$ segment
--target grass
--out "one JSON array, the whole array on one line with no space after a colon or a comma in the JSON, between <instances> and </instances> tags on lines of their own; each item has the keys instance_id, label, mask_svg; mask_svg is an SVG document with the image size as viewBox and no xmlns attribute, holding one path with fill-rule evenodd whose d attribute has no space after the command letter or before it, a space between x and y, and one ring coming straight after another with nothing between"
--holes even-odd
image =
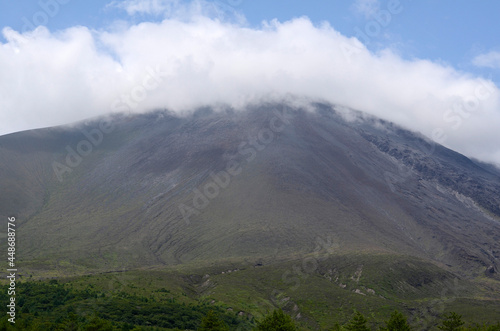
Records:
<instances>
[{"instance_id":1,"label":"grass","mask_svg":"<svg viewBox=\"0 0 500 331\"><path fill-rule=\"evenodd\" d=\"M453 274L433 264L410 257L382 254L358 253L318 256L314 262L309 256L289 261L284 260L259 266L243 261L230 261L197 265L104 273L73 277L59 278L59 282L77 291L92 290L107 296L144 297L157 302L175 299L177 303L213 305L229 313L255 321L277 308L281 308L293 317L303 329L327 330L336 323L343 324L350 319L355 308L367 317L372 327L380 327L396 308L408 316L410 323L418 330L424 326L431 329L437 324L444 313L454 311L463 315L465 320L471 323L497 322L500 315L500 298L492 296L484 286L484 280L475 281L458 278Z\"/></svg>"}]
</instances>

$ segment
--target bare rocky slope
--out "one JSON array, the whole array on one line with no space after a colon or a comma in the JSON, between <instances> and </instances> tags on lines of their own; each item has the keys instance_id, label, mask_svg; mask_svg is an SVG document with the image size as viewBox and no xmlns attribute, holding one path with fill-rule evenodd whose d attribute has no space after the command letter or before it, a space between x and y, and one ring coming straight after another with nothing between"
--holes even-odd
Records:
<instances>
[{"instance_id":1,"label":"bare rocky slope","mask_svg":"<svg viewBox=\"0 0 500 331\"><path fill-rule=\"evenodd\" d=\"M500 172L495 167L477 162L393 124L353 111L347 115L330 105L315 104L308 110L277 104L261 104L240 112L203 109L181 118L163 110L141 115L117 115L72 126L28 131L0 137L0 218L15 215L18 219L18 257L26 267L36 270L65 269L75 272L91 269L103 270L224 260L269 261L315 252L318 242L329 242L335 253L378 252L409 255L430 261L459 274L469 277L484 276L498 278L500 251Z\"/></svg>"}]
</instances>

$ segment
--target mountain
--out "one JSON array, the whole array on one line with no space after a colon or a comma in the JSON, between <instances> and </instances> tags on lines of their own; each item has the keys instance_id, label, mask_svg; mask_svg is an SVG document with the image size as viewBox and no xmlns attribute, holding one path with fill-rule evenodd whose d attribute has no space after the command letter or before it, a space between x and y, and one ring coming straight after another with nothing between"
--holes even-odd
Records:
<instances>
[{"instance_id":1,"label":"mountain","mask_svg":"<svg viewBox=\"0 0 500 331\"><path fill-rule=\"evenodd\" d=\"M182 117L164 110L136 115L115 115L69 126L26 131L0 137L0 218L16 215L18 258L26 271L78 273L160 266L200 265L236 261L258 266L280 261L297 259L316 253L337 255L359 253L403 255L430 262L461 277L498 279L500 251L500 172L496 167L478 162L430 141L421 135L362 113L327 104L316 103L304 108L279 104L261 104L247 107L244 111L204 108Z\"/></svg>"}]
</instances>

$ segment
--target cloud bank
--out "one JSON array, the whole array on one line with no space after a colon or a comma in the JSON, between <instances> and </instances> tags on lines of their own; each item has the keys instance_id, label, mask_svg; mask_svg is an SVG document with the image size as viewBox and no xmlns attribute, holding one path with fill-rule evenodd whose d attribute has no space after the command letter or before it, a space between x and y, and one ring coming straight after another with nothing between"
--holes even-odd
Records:
<instances>
[{"instance_id":1,"label":"cloud bank","mask_svg":"<svg viewBox=\"0 0 500 331\"><path fill-rule=\"evenodd\" d=\"M283 22L264 22L259 28L250 28L243 23L227 22L199 11L188 19L170 16L160 22L148 22L132 25L123 22L106 30L93 31L81 26L55 32L39 27L31 32L22 33L6 28L2 32L7 42L0 44L0 134L39 127L58 125L117 111L141 112L161 108L182 112L199 106L224 103L239 107L262 98L277 98L294 95L335 103L361 110L420 132L455 150L486 161L500 163L500 91L494 83L448 67L422 59L405 60L389 49L376 53L369 52L358 40L344 36L326 23L315 27L306 17ZM167 4L153 0L150 7L137 7L141 2L129 1L128 11L156 12Z\"/></svg>"},{"instance_id":2,"label":"cloud bank","mask_svg":"<svg viewBox=\"0 0 500 331\"><path fill-rule=\"evenodd\" d=\"M487 53L476 56L473 60L473 64L480 67L486 67L496 69L500 69L500 52L492 51Z\"/></svg>"}]
</instances>

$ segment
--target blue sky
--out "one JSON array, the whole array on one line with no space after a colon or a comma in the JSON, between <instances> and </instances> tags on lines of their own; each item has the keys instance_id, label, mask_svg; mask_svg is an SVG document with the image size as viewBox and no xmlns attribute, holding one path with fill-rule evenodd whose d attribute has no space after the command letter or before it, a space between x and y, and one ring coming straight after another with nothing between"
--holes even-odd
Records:
<instances>
[{"instance_id":1,"label":"blue sky","mask_svg":"<svg viewBox=\"0 0 500 331\"><path fill-rule=\"evenodd\" d=\"M431 0L367 1L283 0L219 0L211 2L227 11L229 7L243 15L250 26L259 27L262 21L277 19L282 22L298 17L307 16L315 25L326 21L345 36L360 36L359 30L365 34L371 23L378 20L362 12L359 3L365 3L365 9L370 7L384 11L391 5L401 8L401 12L391 15L391 22L386 26L381 26L380 33L375 33L365 45L372 50L388 47L398 51L404 57L429 59L451 65L458 69L489 77L498 83L500 78L500 68L482 67L475 65L473 59L480 55L492 52L500 52L499 29L500 2L493 0L477 1L461 0L447 0L435 1ZM136 22L161 20L163 16L142 14L131 17L122 9L110 7L111 1L44 0L34 1L23 1L1 0L0 5L0 28L10 27L18 31L29 29L41 22L52 31L64 29L77 25L82 25L94 29L103 29L117 20L127 20ZM500 60L496 63L500 67Z\"/></svg>"},{"instance_id":2,"label":"blue sky","mask_svg":"<svg viewBox=\"0 0 500 331\"><path fill-rule=\"evenodd\" d=\"M437 142L470 156L500 164L500 42L498 38L500 2L492 0L478 2L459 0L357 0L353 1L243 0L142 0L104 1L49 0L27 1L0 0L0 135L23 130L65 124L115 112L143 112L155 109L169 109L180 114L205 105L228 104L235 108L244 108L245 104L272 99L306 103L308 99L325 101L344 107L358 109L422 133Z\"/></svg>"},{"instance_id":3,"label":"blue sky","mask_svg":"<svg viewBox=\"0 0 500 331\"><path fill-rule=\"evenodd\" d=\"M475 56L495 50L500 52L500 41L495 31L500 31L499 17L500 13L500 2L492 0L486 1L442 0L438 1L426 0L403 0L399 1L402 11L398 14L392 15L391 21L386 27L382 27L380 33L371 38L368 48L375 50L384 47L391 47L398 50L406 57L426 58L447 63L463 70L478 70L471 62ZM356 8L356 1L274 1L257 0L243 2L241 8L252 24L257 24L262 20L268 20L275 17L281 20L287 20L295 16L306 15L314 22L328 21L335 29L347 36L355 36L359 35L357 28L364 32L372 21L377 19L362 14ZM382 10L387 9L390 1L380 1L377 6ZM489 71L476 71L486 74L496 74Z\"/></svg>"}]
</instances>

